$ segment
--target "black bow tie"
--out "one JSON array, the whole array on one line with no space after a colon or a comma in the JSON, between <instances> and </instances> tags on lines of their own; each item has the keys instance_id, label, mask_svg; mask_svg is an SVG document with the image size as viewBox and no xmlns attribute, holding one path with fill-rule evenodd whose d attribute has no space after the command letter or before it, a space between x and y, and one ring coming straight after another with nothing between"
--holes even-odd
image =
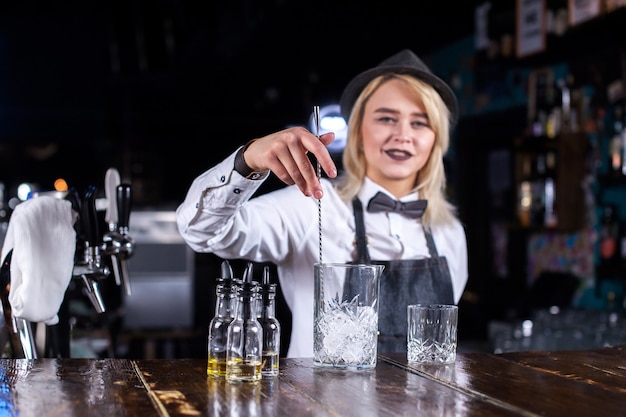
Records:
<instances>
[{"instance_id":1,"label":"black bow tie","mask_svg":"<svg viewBox=\"0 0 626 417\"><path fill-rule=\"evenodd\" d=\"M391 198L387 195L379 191L369 202L367 208L368 212L396 212L411 218L420 218L423 214L427 206L427 200L421 200L406 202L402 202Z\"/></svg>"}]
</instances>

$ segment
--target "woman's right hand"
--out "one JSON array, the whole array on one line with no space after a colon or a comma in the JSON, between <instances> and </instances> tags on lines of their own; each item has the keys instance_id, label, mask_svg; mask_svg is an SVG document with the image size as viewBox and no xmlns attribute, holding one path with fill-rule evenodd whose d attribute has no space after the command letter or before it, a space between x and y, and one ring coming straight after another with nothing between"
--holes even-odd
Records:
<instances>
[{"instance_id":1,"label":"woman's right hand","mask_svg":"<svg viewBox=\"0 0 626 417\"><path fill-rule=\"evenodd\" d=\"M263 171L270 170L285 183L289 185L296 184L305 196L313 196L318 199L322 198L323 194L322 188L316 174L316 169L311 163L307 155L310 151L316 157L325 173L331 178L335 178L337 174L337 169L326 147L334 140L334 132L326 133L318 137L302 127L292 127L255 140L248 146L243 155L247 165L255 171Z\"/></svg>"}]
</instances>

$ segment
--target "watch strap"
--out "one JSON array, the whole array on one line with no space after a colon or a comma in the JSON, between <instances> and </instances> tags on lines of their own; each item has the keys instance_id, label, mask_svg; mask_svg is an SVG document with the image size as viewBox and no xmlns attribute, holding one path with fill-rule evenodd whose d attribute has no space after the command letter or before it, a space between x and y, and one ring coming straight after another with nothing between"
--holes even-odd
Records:
<instances>
[{"instance_id":1,"label":"watch strap","mask_svg":"<svg viewBox=\"0 0 626 417\"><path fill-rule=\"evenodd\" d=\"M243 156L245 151L256 139L255 139L248 142L242 147L238 151L235 156L234 165L234 170L244 177L248 179L256 180L262 178L266 172L260 171L255 171L247 165Z\"/></svg>"}]
</instances>

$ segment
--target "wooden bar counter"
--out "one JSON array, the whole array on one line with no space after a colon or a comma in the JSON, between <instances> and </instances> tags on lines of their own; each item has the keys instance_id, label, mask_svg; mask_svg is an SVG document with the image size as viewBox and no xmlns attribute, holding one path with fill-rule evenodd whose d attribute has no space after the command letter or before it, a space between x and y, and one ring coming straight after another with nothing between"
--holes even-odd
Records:
<instances>
[{"instance_id":1,"label":"wooden bar counter","mask_svg":"<svg viewBox=\"0 0 626 417\"><path fill-rule=\"evenodd\" d=\"M454 365L440 366L407 364L404 354L380 354L376 369L360 372L316 368L311 359L281 359L279 377L254 384L233 384L206 377L206 361L200 359L146 360L106 359L0 359L0 416L38 417L59 416L67 417L106 416L327 416L331 417L356 416L565 416L589 417L626 415L626 345L585 351L523 352L500 354L469 353L459 354Z\"/></svg>"}]
</instances>

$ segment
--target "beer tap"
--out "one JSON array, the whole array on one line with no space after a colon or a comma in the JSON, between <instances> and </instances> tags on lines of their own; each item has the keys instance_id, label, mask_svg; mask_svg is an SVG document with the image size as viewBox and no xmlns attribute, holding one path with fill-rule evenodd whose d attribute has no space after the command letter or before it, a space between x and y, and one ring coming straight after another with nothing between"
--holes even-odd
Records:
<instances>
[{"instance_id":1,"label":"beer tap","mask_svg":"<svg viewBox=\"0 0 626 417\"><path fill-rule=\"evenodd\" d=\"M85 292L98 313L104 313L106 310L99 288L98 281L108 276L110 272L108 268L102 262L100 251L97 213L95 203L95 195L96 191L95 187L91 186L85 191L81 204L80 211L80 218L83 234L83 250L82 254L77 254L77 259L74 266L73 275L75 277L81 278L85 286Z\"/></svg>"},{"instance_id":2,"label":"beer tap","mask_svg":"<svg viewBox=\"0 0 626 417\"><path fill-rule=\"evenodd\" d=\"M109 257L116 284L121 287L123 279L121 270L120 247L123 244L124 238L118 231L118 205L117 188L120 184L120 176L118 171L114 168L109 168L105 175L105 194L107 202L107 206L105 214L105 221L108 226L108 231L103 235L102 250L105 255ZM126 292L130 296L130 287L126 286Z\"/></svg>"},{"instance_id":3,"label":"beer tap","mask_svg":"<svg viewBox=\"0 0 626 417\"><path fill-rule=\"evenodd\" d=\"M0 267L0 309L2 313L2 319L0 320L6 328L8 332L8 340L15 358L34 359L38 359L38 354L33 329L29 321L19 317L15 317L12 313L12 307L9 300L10 284L10 268L13 251L12 248L6 255Z\"/></svg>"},{"instance_id":4,"label":"beer tap","mask_svg":"<svg viewBox=\"0 0 626 417\"><path fill-rule=\"evenodd\" d=\"M135 246L135 242L129 233L129 221L131 209L131 204L132 196L130 184L121 184L117 186L118 231L121 238L118 242L116 257L119 261L121 279L123 283L127 295L131 296L130 278L127 263L128 258L132 256Z\"/></svg>"}]
</instances>

